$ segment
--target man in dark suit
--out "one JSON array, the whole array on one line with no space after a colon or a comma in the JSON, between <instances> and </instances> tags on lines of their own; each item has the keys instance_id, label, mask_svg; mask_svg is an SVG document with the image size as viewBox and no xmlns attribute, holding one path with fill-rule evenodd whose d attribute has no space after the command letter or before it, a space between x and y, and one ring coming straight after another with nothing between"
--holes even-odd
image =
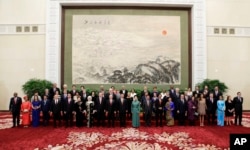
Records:
<instances>
[{"instance_id":1,"label":"man in dark suit","mask_svg":"<svg viewBox=\"0 0 250 150\"><path fill-rule=\"evenodd\" d=\"M94 105L96 112L95 117L96 115L97 122L97 126L105 126L105 106L106 108L105 100L103 95L103 91L99 91L98 98L96 98L95 105Z\"/></svg>"},{"instance_id":2,"label":"man in dark suit","mask_svg":"<svg viewBox=\"0 0 250 150\"><path fill-rule=\"evenodd\" d=\"M51 115L53 115L54 127L57 127L57 121L59 121L59 125L61 125L61 117L63 114L63 106L62 102L58 97L58 95L54 95L54 98L51 104L51 108L50 109Z\"/></svg>"},{"instance_id":3,"label":"man in dark suit","mask_svg":"<svg viewBox=\"0 0 250 150\"><path fill-rule=\"evenodd\" d=\"M76 86L74 85L72 85L72 90L70 92L73 98L76 94L77 90L76 91Z\"/></svg>"},{"instance_id":4,"label":"man in dark suit","mask_svg":"<svg viewBox=\"0 0 250 150\"><path fill-rule=\"evenodd\" d=\"M243 97L241 97L241 92L237 92L237 96L236 97L235 96L233 100L235 112L235 124L236 126L238 121L238 125L240 125L241 127L242 123L241 125L242 121L242 116L243 106L242 108L243 102Z\"/></svg>"},{"instance_id":5,"label":"man in dark suit","mask_svg":"<svg viewBox=\"0 0 250 150\"><path fill-rule=\"evenodd\" d=\"M87 95L86 90L84 86L81 86L81 92L80 90L79 94L81 97L82 102L85 104L87 100Z\"/></svg>"},{"instance_id":6,"label":"man in dark suit","mask_svg":"<svg viewBox=\"0 0 250 150\"><path fill-rule=\"evenodd\" d=\"M12 114L13 121L13 125L12 129L13 128L20 125L20 113L22 101L21 97L18 97L18 94L16 92L12 95L14 96L10 99L9 110Z\"/></svg>"},{"instance_id":7,"label":"man in dark suit","mask_svg":"<svg viewBox=\"0 0 250 150\"><path fill-rule=\"evenodd\" d=\"M221 91L220 92L218 86L215 86L214 88L213 95L216 102L217 104L217 100L218 101L220 96L224 96L223 95Z\"/></svg>"},{"instance_id":8,"label":"man in dark suit","mask_svg":"<svg viewBox=\"0 0 250 150\"><path fill-rule=\"evenodd\" d=\"M49 90L49 97L50 95L49 99L52 100L53 100L54 96L57 90L59 95L60 95L60 89L58 88L56 83L53 83L53 87Z\"/></svg>"},{"instance_id":9,"label":"man in dark suit","mask_svg":"<svg viewBox=\"0 0 250 150\"><path fill-rule=\"evenodd\" d=\"M175 97L175 90L173 85L171 85L169 91L169 95L173 100Z\"/></svg>"},{"instance_id":10,"label":"man in dark suit","mask_svg":"<svg viewBox=\"0 0 250 150\"><path fill-rule=\"evenodd\" d=\"M67 98L67 99L63 101L63 108L64 114L63 112L64 116L65 124L66 127L71 126L72 128L73 122L73 116L74 104L74 100L72 98L71 93L68 93Z\"/></svg>"},{"instance_id":11,"label":"man in dark suit","mask_svg":"<svg viewBox=\"0 0 250 150\"><path fill-rule=\"evenodd\" d=\"M185 121L187 114L187 101L185 99L183 94L181 94L180 99L178 99L177 103L177 107L178 123L180 125L185 125Z\"/></svg>"},{"instance_id":12,"label":"man in dark suit","mask_svg":"<svg viewBox=\"0 0 250 150\"><path fill-rule=\"evenodd\" d=\"M113 97L113 94L110 94L108 99L106 101L106 111L108 119L108 127L111 127L111 123L113 128L114 126L115 118L116 110L117 104L116 106L116 101Z\"/></svg>"},{"instance_id":13,"label":"man in dark suit","mask_svg":"<svg viewBox=\"0 0 250 150\"><path fill-rule=\"evenodd\" d=\"M47 95L45 95L44 94L43 99L41 103L41 109L43 116L43 125L46 126L49 124L49 120L50 116L49 117L50 105L50 101L48 99Z\"/></svg>"},{"instance_id":14,"label":"man in dark suit","mask_svg":"<svg viewBox=\"0 0 250 150\"><path fill-rule=\"evenodd\" d=\"M122 90L121 88L120 93L121 95L123 93L125 98L127 98L128 91L125 89L125 86L122 86Z\"/></svg>"},{"instance_id":15,"label":"man in dark suit","mask_svg":"<svg viewBox=\"0 0 250 150\"><path fill-rule=\"evenodd\" d=\"M122 92L120 95L120 100L119 98L117 105L118 103L118 107L120 122L120 127L125 127L126 125L126 114L128 110L128 106L127 99L124 98L124 94Z\"/></svg>"},{"instance_id":16,"label":"man in dark suit","mask_svg":"<svg viewBox=\"0 0 250 150\"><path fill-rule=\"evenodd\" d=\"M217 108L217 102L215 98L214 97L213 93L210 93L208 98L206 100L207 111L205 112L207 112L207 116L208 124L211 124L211 116L212 118L212 124L216 123L215 122L216 116L215 116Z\"/></svg>"},{"instance_id":17,"label":"man in dark suit","mask_svg":"<svg viewBox=\"0 0 250 150\"><path fill-rule=\"evenodd\" d=\"M156 121L156 126L158 126L159 118L160 120L160 126L162 127L163 112L165 106L165 102L162 98L162 97L161 93L158 97L158 98L155 102L156 116L155 115Z\"/></svg>"},{"instance_id":18,"label":"man in dark suit","mask_svg":"<svg viewBox=\"0 0 250 150\"><path fill-rule=\"evenodd\" d=\"M143 108L144 112L145 122L146 123L145 126L151 126L151 119L153 107L153 104L151 100L149 95L146 95L146 98L143 102Z\"/></svg>"},{"instance_id":19,"label":"man in dark suit","mask_svg":"<svg viewBox=\"0 0 250 150\"><path fill-rule=\"evenodd\" d=\"M193 96L197 95L197 97L199 97L201 92L199 88L199 86L195 86L195 90L193 92Z\"/></svg>"}]
</instances>

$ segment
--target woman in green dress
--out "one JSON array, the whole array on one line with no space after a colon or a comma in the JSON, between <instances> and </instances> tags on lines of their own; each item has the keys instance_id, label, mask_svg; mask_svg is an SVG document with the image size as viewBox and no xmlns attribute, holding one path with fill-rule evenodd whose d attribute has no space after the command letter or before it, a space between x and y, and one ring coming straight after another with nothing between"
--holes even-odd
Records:
<instances>
[{"instance_id":1,"label":"woman in green dress","mask_svg":"<svg viewBox=\"0 0 250 150\"><path fill-rule=\"evenodd\" d=\"M136 128L138 128L140 125L140 101L139 103L138 98L135 94L133 101L131 105L132 119L132 126Z\"/></svg>"}]
</instances>

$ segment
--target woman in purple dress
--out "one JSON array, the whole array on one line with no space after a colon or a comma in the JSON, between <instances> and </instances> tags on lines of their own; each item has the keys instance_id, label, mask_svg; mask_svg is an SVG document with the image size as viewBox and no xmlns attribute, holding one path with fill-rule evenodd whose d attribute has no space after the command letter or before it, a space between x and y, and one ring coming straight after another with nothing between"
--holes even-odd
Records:
<instances>
[{"instance_id":1,"label":"woman in purple dress","mask_svg":"<svg viewBox=\"0 0 250 150\"><path fill-rule=\"evenodd\" d=\"M37 127L39 125L40 117L40 111L41 103L38 99L38 96L35 95L34 97L34 101L32 103L32 123L33 127Z\"/></svg>"},{"instance_id":2,"label":"woman in purple dress","mask_svg":"<svg viewBox=\"0 0 250 150\"><path fill-rule=\"evenodd\" d=\"M189 99L188 104L188 115L189 125L194 126L195 124L195 114L197 107L195 101L195 97L193 96Z\"/></svg>"}]
</instances>

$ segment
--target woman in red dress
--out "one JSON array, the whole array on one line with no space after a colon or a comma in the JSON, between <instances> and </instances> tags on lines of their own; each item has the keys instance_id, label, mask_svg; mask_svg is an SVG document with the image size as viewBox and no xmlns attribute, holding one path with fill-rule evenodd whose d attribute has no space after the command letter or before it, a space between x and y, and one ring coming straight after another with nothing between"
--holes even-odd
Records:
<instances>
[{"instance_id":1,"label":"woman in red dress","mask_svg":"<svg viewBox=\"0 0 250 150\"><path fill-rule=\"evenodd\" d=\"M31 121L30 118L31 106L32 106L30 102L31 101L29 101L27 96L25 96L23 97L24 101L21 106L22 118L22 123L24 127L28 127L29 126Z\"/></svg>"}]
</instances>

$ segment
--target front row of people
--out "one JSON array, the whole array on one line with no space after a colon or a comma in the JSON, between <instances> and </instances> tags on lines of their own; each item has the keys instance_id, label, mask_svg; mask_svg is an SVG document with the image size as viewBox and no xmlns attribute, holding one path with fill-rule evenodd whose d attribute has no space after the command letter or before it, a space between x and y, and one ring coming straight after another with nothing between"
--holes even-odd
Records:
<instances>
[{"instance_id":1,"label":"front row of people","mask_svg":"<svg viewBox=\"0 0 250 150\"><path fill-rule=\"evenodd\" d=\"M40 113L42 113L43 126L48 126L50 117L53 117L53 121L54 127L61 126L63 118L66 127L73 126L74 115L76 122L76 126L80 127L84 125L84 119L87 123L87 127L93 126L95 120L97 126L105 126L106 119L109 127L115 127L115 120L119 117L121 127L126 127L126 116L128 113L128 101L125 99L123 94L121 94L119 99L114 98L113 94L109 94L107 98L104 97L102 92L99 92L98 97L92 100L92 96L88 96L86 101L83 101L79 95L76 100L72 98L70 93L67 94L67 98L65 100L61 100L56 94L51 102L45 94L43 101L40 101L38 96L34 96L32 103L29 101L27 96L23 97L24 101L14 93L14 97L11 98L10 103L10 108L13 118L13 127L19 126L20 118L20 111L22 114L22 123L24 127L29 126L32 118L32 121L32 126L37 127L40 121ZM166 120L166 125L170 126L174 125L174 118L178 118L178 125L184 125L186 117L188 119L190 125L195 125L195 121L198 115L199 116L200 126L204 126L204 121L205 115L208 119L208 123L210 123L211 117L213 122L215 117L214 113L210 113L215 110L210 107L208 102L213 103L213 99L205 99L202 93L199 97L191 96L186 101L182 93L178 102L173 102L171 97L162 97L160 93L156 99L150 99L150 95L146 95L144 99L140 102L135 94L131 104L132 122L132 126L136 128L140 126L140 113L142 108L145 122L145 126L151 126L151 119L154 115L156 126L163 126L163 120ZM224 120L226 120L226 125L231 125L231 118L235 111L235 125L239 120L239 125L241 125L242 117L242 107L243 99L238 92L238 96L232 101L229 95L226 102L220 97L216 103L217 107L217 123L220 126L224 126ZM32 117L29 116L32 111ZM226 114L226 119L223 118Z\"/></svg>"}]
</instances>

